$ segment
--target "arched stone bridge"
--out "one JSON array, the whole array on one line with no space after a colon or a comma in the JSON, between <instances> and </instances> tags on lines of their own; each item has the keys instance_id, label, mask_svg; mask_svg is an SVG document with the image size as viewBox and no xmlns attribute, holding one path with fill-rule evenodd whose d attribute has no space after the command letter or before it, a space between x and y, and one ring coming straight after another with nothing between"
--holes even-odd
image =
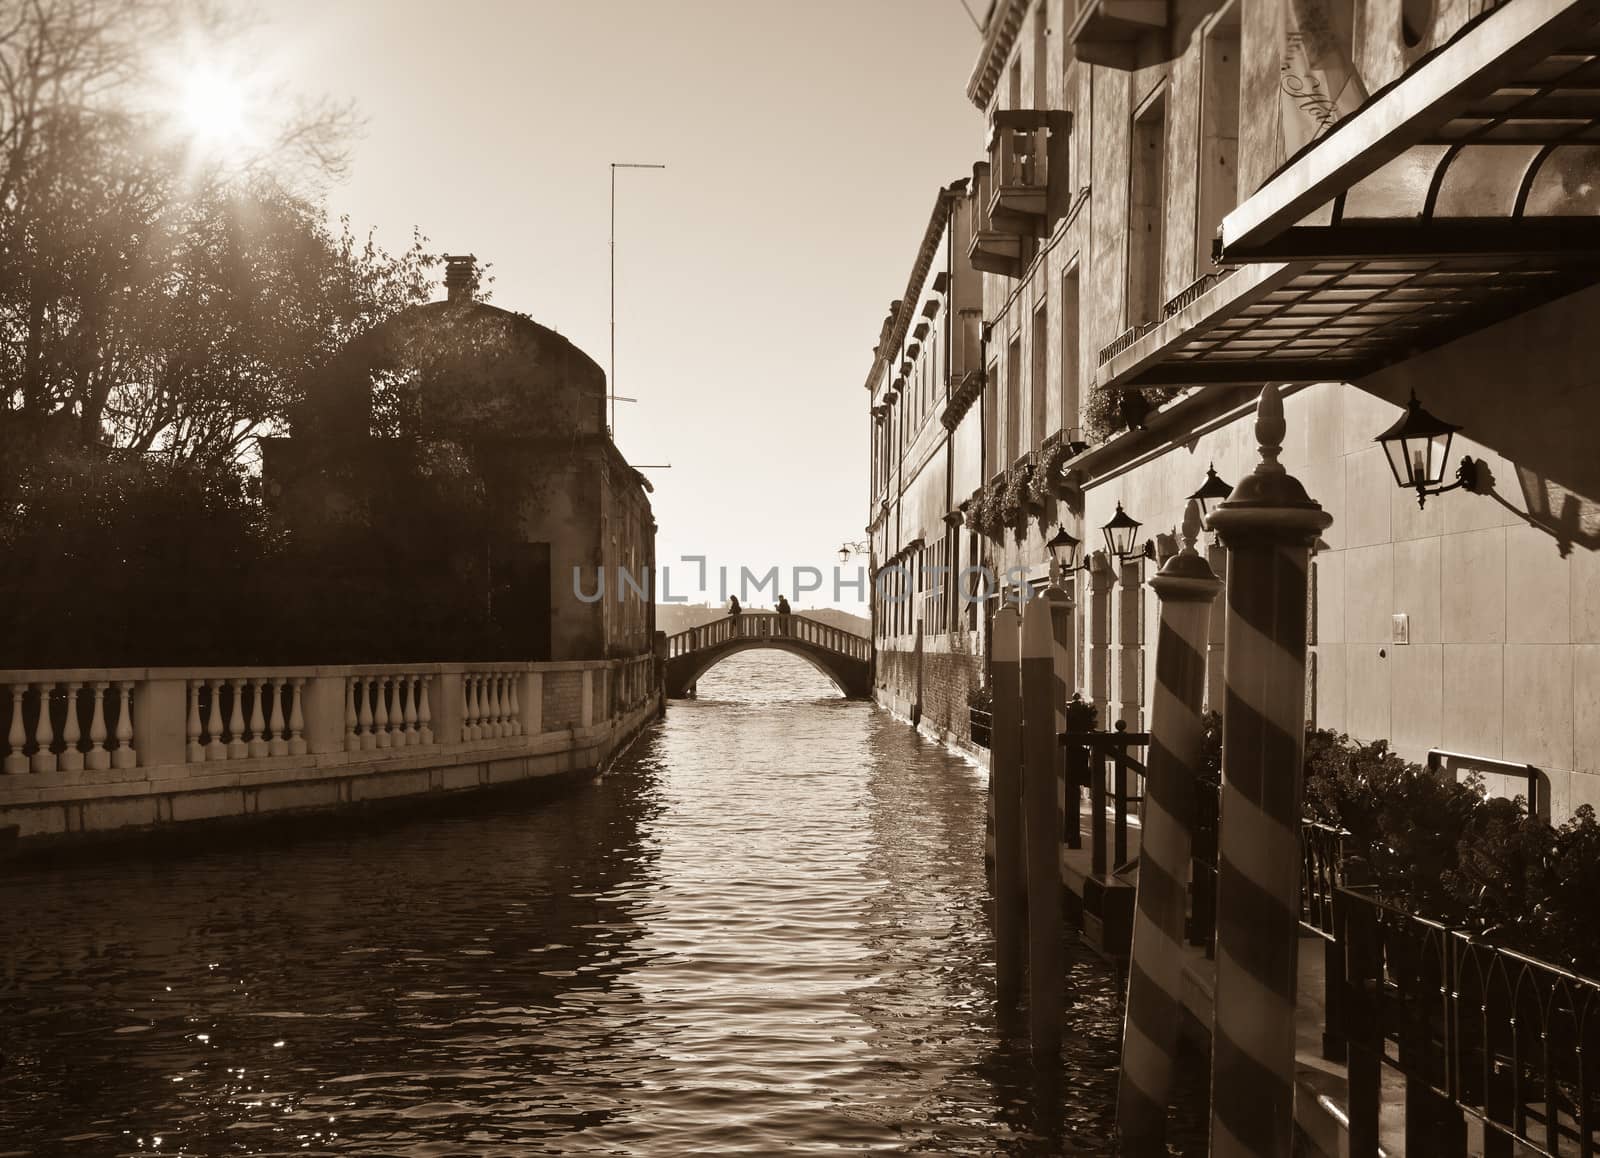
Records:
<instances>
[{"instance_id":1,"label":"arched stone bridge","mask_svg":"<svg viewBox=\"0 0 1600 1158\"><path fill-rule=\"evenodd\" d=\"M760 648L786 651L808 661L831 680L848 698L869 698L871 693L871 641L866 637L794 614L783 616L770 612L745 612L675 634L668 638L664 688L671 699L691 695L698 678L720 661L737 652Z\"/></svg>"}]
</instances>

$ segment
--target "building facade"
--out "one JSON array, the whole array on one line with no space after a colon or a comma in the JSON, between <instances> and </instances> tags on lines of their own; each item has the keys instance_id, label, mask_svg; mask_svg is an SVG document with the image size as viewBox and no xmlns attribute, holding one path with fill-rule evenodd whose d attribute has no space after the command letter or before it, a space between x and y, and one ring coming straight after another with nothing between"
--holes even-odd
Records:
<instances>
[{"instance_id":1,"label":"building facade","mask_svg":"<svg viewBox=\"0 0 1600 1158\"><path fill-rule=\"evenodd\" d=\"M1335 519L1314 554L1307 719L1366 740L1389 739L1402 755L1486 771L1492 790L1534 792L1555 819L1600 798L1600 487L1593 448L1600 403L1588 384L1597 344L1587 319L1600 299L1593 257L1599 107L1591 95L1597 13L1561 0L1232 0L1228 3L1124 0L994 0L967 93L986 118L987 150L968 187L967 259L980 274L983 333L979 473L952 479L952 500L982 532L975 550L1015 584L1041 584L1048 570L1044 541L1060 525L1083 541L1087 565L1073 577L1075 682L1109 722L1143 727L1153 679L1155 604L1148 584L1207 468L1233 482L1254 462L1250 409L1262 382L1284 383L1289 434L1282 460ZM1426 497L1400 486L1376 437L1398 419L1413 392L1427 410L1458 427L1444 483L1463 454L1478 464L1473 485ZM879 638L881 696L897 706L918 702L913 630ZM916 448L891 444L890 463L874 466L874 518L888 489L904 508ZM1135 539L1148 553L1110 558L1100 531L1119 508L1143 525ZM1210 651L1209 694L1219 696L1223 631L1219 602ZM904 421L875 394L874 430Z\"/></svg>"},{"instance_id":2,"label":"building facade","mask_svg":"<svg viewBox=\"0 0 1600 1158\"><path fill-rule=\"evenodd\" d=\"M444 621L406 650L403 659L432 658L417 651L469 648L472 658L550 661L630 658L653 651L654 605L651 595L655 529L647 480L623 459L605 426L606 380L602 368L567 339L527 317L475 300L469 259L452 259L448 300L413 307L347 348L311 387L289 438L263 439L263 474L274 515L287 534L316 558L331 558L342 575L354 566L370 590L405 587L405 618L386 633L357 622L352 645L370 651L374 638L403 638L407 626Z\"/></svg>"}]
</instances>

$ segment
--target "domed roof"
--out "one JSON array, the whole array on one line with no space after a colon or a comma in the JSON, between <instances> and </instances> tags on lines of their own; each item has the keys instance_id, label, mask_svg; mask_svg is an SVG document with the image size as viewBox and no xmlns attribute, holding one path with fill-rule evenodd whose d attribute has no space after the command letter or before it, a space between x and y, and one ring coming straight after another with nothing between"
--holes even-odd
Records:
<instances>
[{"instance_id":1,"label":"domed roof","mask_svg":"<svg viewBox=\"0 0 1600 1158\"><path fill-rule=\"evenodd\" d=\"M312 380L293 423L297 431L420 437L555 437L603 433L606 375L595 362L563 336L526 316L475 300L434 301L406 309L350 343Z\"/></svg>"}]
</instances>

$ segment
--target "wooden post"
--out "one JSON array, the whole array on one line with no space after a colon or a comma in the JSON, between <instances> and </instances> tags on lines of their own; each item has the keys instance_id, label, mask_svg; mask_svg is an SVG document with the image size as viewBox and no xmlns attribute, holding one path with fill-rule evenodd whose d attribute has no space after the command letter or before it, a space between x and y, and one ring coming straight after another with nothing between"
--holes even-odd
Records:
<instances>
[{"instance_id":1,"label":"wooden post","mask_svg":"<svg viewBox=\"0 0 1600 1158\"><path fill-rule=\"evenodd\" d=\"M1222 586L1194 545L1201 526L1198 505L1190 499L1183 522L1184 550L1169 559L1151 583L1161 606L1142 819L1143 825L1124 1026L1118 1114L1123 1154L1130 1158L1165 1156L1166 1121L1182 1011L1182 982L1186 892L1195 810L1195 773L1200 751L1207 626L1210 606Z\"/></svg>"},{"instance_id":2,"label":"wooden post","mask_svg":"<svg viewBox=\"0 0 1600 1158\"><path fill-rule=\"evenodd\" d=\"M1349 1137L1348 1158L1378 1158L1381 1096L1382 1036L1378 1013L1378 991L1382 974L1375 909L1341 888L1335 890L1336 926L1344 946L1346 989L1341 1008L1347 1051Z\"/></svg>"},{"instance_id":3,"label":"wooden post","mask_svg":"<svg viewBox=\"0 0 1600 1158\"><path fill-rule=\"evenodd\" d=\"M1021 665L1024 775L1023 794L1027 865L1027 895L1029 926L1029 1019L1031 1047L1035 1060L1059 1061L1063 1007L1062 906L1060 866L1061 823L1057 810L1057 783L1060 760L1056 729L1054 651L1050 606L1046 600L1036 598L1028 602L1022 618Z\"/></svg>"},{"instance_id":4,"label":"wooden post","mask_svg":"<svg viewBox=\"0 0 1600 1158\"><path fill-rule=\"evenodd\" d=\"M1025 932L1024 911L1026 902L1023 863L1020 672L1019 663L1019 618L1014 607L1001 607L993 618L991 664L992 697L990 789L994 819L995 867L994 875L997 994L1001 1010L1015 1010L1021 994Z\"/></svg>"},{"instance_id":5,"label":"wooden post","mask_svg":"<svg viewBox=\"0 0 1600 1158\"><path fill-rule=\"evenodd\" d=\"M1307 574L1311 545L1333 520L1278 463L1285 427L1279 389L1270 383L1261 391L1255 426L1261 460L1209 520L1228 549L1224 728L1214 1010L1211 1122L1211 1158L1250 1158L1290 1154L1293 1140L1296 986L1301 859L1299 841L1304 733Z\"/></svg>"}]
</instances>

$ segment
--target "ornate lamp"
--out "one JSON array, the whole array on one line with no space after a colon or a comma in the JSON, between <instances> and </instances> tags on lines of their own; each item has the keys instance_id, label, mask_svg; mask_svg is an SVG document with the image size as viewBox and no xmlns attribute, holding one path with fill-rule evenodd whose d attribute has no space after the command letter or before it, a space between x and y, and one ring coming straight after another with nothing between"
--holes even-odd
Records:
<instances>
[{"instance_id":1,"label":"ornate lamp","mask_svg":"<svg viewBox=\"0 0 1600 1158\"><path fill-rule=\"evenodd\" d=\"M1203 526L1210 512L1218 502L1229 497L1234 487L1217 476L1213 463L1208 465L1205 482L1187 498L1198 502Z\"/></svg>"},{"instance_id":2,"label":"ornate lamp","mask_svg":"<svg viewBox=\"0 0 1600 1158\"><path fill-rule=\"evenodd\" d=\"M1142 524L1127 515L1123 508L1122 504L1118 501L1115 513L1111 520L1101 528L1106 542L1108 554L1125 562L1137 556L1149 553L1147 548L1136 549L1134 545L1137 533Z\"/></svg>"},{"instance_id":3,"label":"ornate lamp","mask_svg":"<svg viewBox=\"0 0 1600 1158\"><path fill-rule=\"evenodd\" d=\"M1425 498L1461 487L1474 491L1477 484L1477 462L1465 455L1455 471L1455 482L1447 485L1442 484L1448 461L1451 440L1460 427L1437 418L1422 408L1413 390L1404 415L1374 440L1383 446L1397 484L1403 489L1416 489L1420 509L1425 505Z\"/></svg>"},{"instance_id":4,"label":"ornate lamp","mask_svg":"<svg viewBox=\"0 0 1600 1158\"><path fill-rule=\"evenodd\" d=\"M866 541L844 542L837 551L838 558L841 565L847 564L851 555L865 553L868 549Z\"/></svg>"},{"instance_id":5,"label":"ornate lamp","mask_svg":"<svg viewBox=\"0 0 1600 1158\"><path fill-rule=\"evenodd\" d=\"M1046 541L1046 545L1058 576L1068 576L1078 569L1077 560L1081 543L1079 539L1069 533L1062 523L1055 535Z\"/></svg>"}]
</instances>

